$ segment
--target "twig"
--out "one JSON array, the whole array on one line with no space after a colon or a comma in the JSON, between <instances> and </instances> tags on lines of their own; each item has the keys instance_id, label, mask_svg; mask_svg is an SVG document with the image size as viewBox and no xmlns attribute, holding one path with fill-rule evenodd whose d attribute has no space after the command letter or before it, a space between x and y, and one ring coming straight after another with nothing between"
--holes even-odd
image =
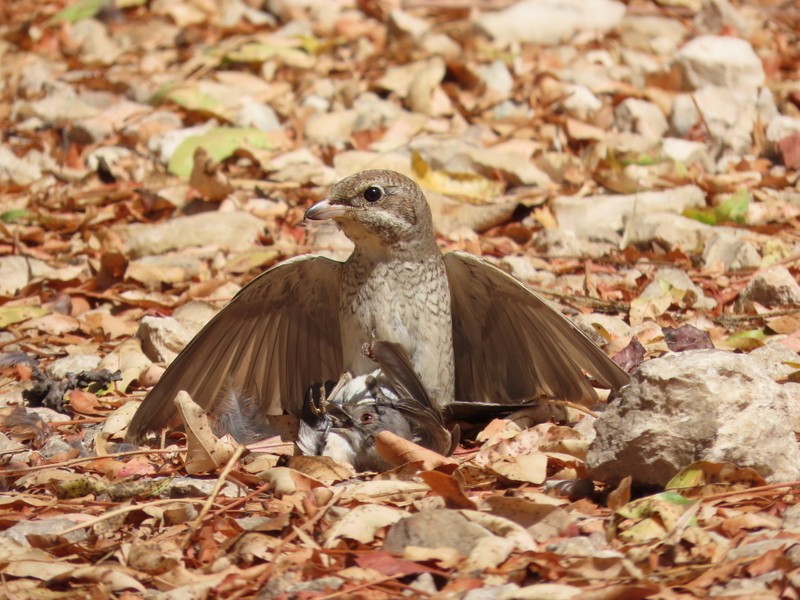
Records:
<instances>
[{"instance_id":1,"label":"twig","mask_svg":"<svg viewBox=\"0 0 800 600\"><path fill-rule=\"evenodd\" d=\"M175 498L161 499L148 502L144 504L129 505L112 510L83 523L73 526L61 531L58 535L63 535L89 527L91 527L101 522L112 519L120 515L149 507L173 503L186 503L188 504L201 502L201 498L191 498L187 499Z\"/></svg>"},{"instance_id":2,"label":"twig","mask_svg":"<svg viewBox=\"0 0 800 600\"><path fill-rule=\"evenodd\" d=\"M745 315L741 314L737 315L722 315L713 320L714 322L723 325L727 323L735 323L745 321L750 321L761 320L774 317L791 315L800 313L800 307L797 308L773 311L754 315Z\"/></svg>"},{"instance_id":3,"label":"twig","mask_svg":"<svg viewBox=\"0 0 800 600\"><path fill-rule=\"evenodd\" d=\"M529 289L537 293L585 304L588 306L599 308L609 308L619 312L628 312L630 309L630 303L603 300L599 298L590 297L562 292L550 289L527 285Z\"/></svg>"},{"instance_id":4,"label":"twig","mask_svg":"<svg viewBox=\"0 0 800 600\"><path fill-rule=\"evenodd\" d=\"M326 514L328 510L335 505L343 494L345 490L343 488L336 491L333 496L313 517L309 519L298 528L301 530L309 530ZM278 556L288 544L294 540L298 536L297 529L295 529L288 534L274 550L273 556ZM263 581L265 583L273 573L271 568L262 575ZM275 564L275 560L270 563L271 567Z\"/></svg>"},{"instance_id":5,"label":"twig","mask_svg":"<svg viewBox=\"0 0 800 600\"><path fill-rule=\"evenodd\" d=\"M791 482L785 482L739 490L712 495L701 498L702 501L711 501L723 499L739 495L746 495L750 494L776 490L784 488L800 487L800 480L796 480Z\"/></svg>"},{"instance_id":6,"label":"twig","mask_svg":"<svg viewBox=\"0 0 800 600\"><path fill-rule=\"evenodd\" d=\"M121 452L99 456L81 457L64 461L10 470L0 470L0 476L6 476L31 472L58 467L66 467L85 462L89 462L105 458L116 458L120 457L154 453L161 454L185 452L187 448L178 448L174 449L147 449Z\"/></svg>"},{"instance_id":7,"label":"twig","mask_svg":"<svg viewBox=\"0 0 800 600\"><path fill-rule=\"evenodd\" d=\"M346 595L348 596L355 591L362 589L366 589L375 586L381 585L388 582L395 581L404 575L402 573L381 578L374 581L366 582L347 589L335 592L334 593L319 597L318 600L328 600L342 597ZM430 594L416 588L412 588L414 593L414 597L430 597Z\"/></svg>"},{"instance_id":8,"label":"twig","mask_svg":"<svg viewBox=\"0 0 800 600\"><path fill-rule=\"evenodd\" d=\"M231 471L241 457L245 449L244 445L239 445L228 461L218 477L214 487L205 502L200 512L194 521L189 527L189 534L184 540L182 546L183 550L187 547L195 530L199 528L202 522L211 509L217 496Z\"/></svg>"}]
</instances>

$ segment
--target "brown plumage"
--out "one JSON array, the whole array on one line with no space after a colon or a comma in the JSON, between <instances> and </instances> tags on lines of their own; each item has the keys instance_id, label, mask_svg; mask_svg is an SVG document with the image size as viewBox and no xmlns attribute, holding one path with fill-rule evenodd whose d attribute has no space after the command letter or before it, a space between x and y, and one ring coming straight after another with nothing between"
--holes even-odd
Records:
<instances>
[{"instance_id":1,"label":"brown plumage","mask_svg":"<svg viewBox=\"0 0 800 600\"><path fill-rule=\"evenodd\" d=\"M442 256L436 244L429 206L420 188L410 179L392 171L374 170L355 174L334 185L328 198L309 208L307 219L334 219L356 247L345 263L316 256L297 257L272 268L250 282L186 347L147 396L130 424L128 438L134 440L171 423L176 414L171 400L181 388L210 413L227 388L241 389L252 396L263 414L300 413L306 388L315 383L338 379L346 371L356 376L370 373L376 365L362 354L363 345L377 339L401 345L437 409L457 399L480 402L511 402L546 396L590 404L597 396L581 371L587 372L605 386L615 388L627 383L629 377L576 327L518 281L481 259L459 252Z\"/></svg>"}]
</instances>

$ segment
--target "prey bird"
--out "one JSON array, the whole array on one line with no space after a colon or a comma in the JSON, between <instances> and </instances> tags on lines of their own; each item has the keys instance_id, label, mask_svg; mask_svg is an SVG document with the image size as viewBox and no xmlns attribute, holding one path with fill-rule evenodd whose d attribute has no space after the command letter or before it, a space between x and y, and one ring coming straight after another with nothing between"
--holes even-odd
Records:
<instances>
[{"instance_id":1,"label":"prey bird","mask_svg":"<svg viewBox=\"0 0 800 600\"><path fill-rule=\"evenodd\" d=\"M456 399L473 402L513 403L547 396L590 405L597 397L584 372L606 387L617 388L628 383L628 375L571 322L517 280L486 261L463 252L441 253L436 243L430 208L420 187L410 178L388 170L367 170L348 177L333 186L328 197L312 206L305 215L308 220L334 220L354 243L354 251L344 263L315 255L298 256L271 268L247 284L186 346L140 405L128 429L128 440L141 441L148 433L173 424L177 414L172 399L182 389L211 414L231 386L249 393L262 416L302 412L305 390L313 384L338 379L345 373L355 377L370 374L377 365L360 350L375 339L400 345L436 411L441 411Z\"/></svg>"}]
</instances>

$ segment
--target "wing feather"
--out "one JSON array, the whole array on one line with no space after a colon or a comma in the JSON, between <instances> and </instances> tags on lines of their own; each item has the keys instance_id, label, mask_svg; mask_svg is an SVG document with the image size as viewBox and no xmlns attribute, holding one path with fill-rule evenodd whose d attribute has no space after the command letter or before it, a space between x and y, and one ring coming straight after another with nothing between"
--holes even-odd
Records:
<instances>
[{"instance_id":1,"label":"wing feather","mask_svg":"<svg viewBox=\"0 0 800 600\"><path fill-rule=\"evenodd\" d=\"M596 402L596 394L584 375L584 371L609 388L617 388L628 383L629 376L570 321L547 305L545 301L518 281L486 261L462 252L451 252L444 257L451 292L456 370L456 399L477 402L518 402L542 396L554 397L589 404Z\"/></svg>"},{"instance_id":2,"label":"wing feather","mask_svg":"<svg viewBox=\"0 0 800 600\"><path fill-rule=\"evenodd\" d=\"M343 370L338 311L339 307L341 263L320 256L302 256L281 263L252 280L203 328L170 365L138 409L129 427L128 440L137 441L149 432L168 426L176 417L173 399L179 390L186 390L198 404L210 413L226 388L230 386L252 396L260 414L300 413L305 388L315 383L337 379Z\"/></svg>"}]
</instances>

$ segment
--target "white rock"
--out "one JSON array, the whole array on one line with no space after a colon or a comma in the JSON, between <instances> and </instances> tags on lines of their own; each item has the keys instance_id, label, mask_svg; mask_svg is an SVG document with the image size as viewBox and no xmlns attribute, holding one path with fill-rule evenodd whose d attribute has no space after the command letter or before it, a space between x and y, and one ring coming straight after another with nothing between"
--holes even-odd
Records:
<instances>
[{"instance_id":1,"label":"white rock","mask_svg":"<svg viewBox=\"0 0 800 600\"><path fill-rule=\"evenodd\" d=\"M753 468L770 481L790 481L800 478L800 451L791 427L788 394L750 357L717 350L704 350L671 354L643 363L633 375L631 384L623 388L620 398L612 402L595 423L597 436L590 446L586 462L592 477L614 483L629 475L640 484L662 486L682 468L696 461L731 462L739 466Z\"/></svg>"},{"instance_id":2,"label":"white rock","mask_svg":"<svg viewBox=\"0 0 800 600\"><path fill-rule=\"evenodd\" d=\"M42 178L42 168L34 161L27 160L27 157L20 158L10 149L4 146L0 146L0 181L4 181L11 182L17 185L26 186Z\"/></svg>"},{"instance_id":3,"label":"white rock","mask_svg":"<svg viewBox=\"0 0 800 600\"><path fill-rule=\"evenodd\" d=\"M590 89L583 85L569 84L565 91L570 94L561 103L561 107L573 116L580 119L584 119L601 109L603 105L602 102Z\"/></svg>"},{"instance_id":4,"label":"white rock","mask_svg":"<svg viewBox=\"0 0 800 600\"><path fill-rule=\"evenodd\" d=\"M393 9L389 15L389 31L391 35L404 34L410 36L410 38L416 41L423 37L431 28L431 24L426 20L412 15L399 9Z\"/></svg>"},{"instance_id":5,"label":"white rock","mask_svg":"<svg viewBox=\"0 0 800 600\"><path fill-rule=\"evenodd\" d=\"M665 213L655 213L651 214L637 214L632 216L626 227L627 241L631 244L653 244L660 248L667 250L679 249L687 253L697 253L703 248L705 240L712 235L714 228L693 219L687 218L677 214Z\"/></svg>"},{"instance_id":6,"label":"white rock","mask_svg":"<svg viewBox=\"0 0 800 600\"><path fill-rule=\"evenodd\" d=\"M711 268L720 265L726 270L758 267L761 263L761 256L756 244L730 232L716 229L720 228L712 227L713 233L706 241L702 256L704 266Z\"/></svg>"},{"instance_id":7,"label":"white rock","mask_svg":"<svg viewBox=\"0 0 800 600\"><path fill-rule=\"evenodd\" d=\"M511 94L514 84L514 79L503 61L499 60L495 60L487 65L480 65L477 70L487 89L492 91L502 98L507 98Z\"/></svg>"},{"instance_id":8,"label":"white rock","mask_svg":"<svg viewBox=\"0 0 800 600\"><path fill-rule=\"evenodd\" d=\"M47 370L53 378L61 379L66 377L67 373L72 373L76 374L85 371L90 371L97 368L101 360L99 356L91 354L76 354L57 359L47 366Z\"/></svg>"},{"instance_id":9,"label":"white rock","mask_svg":"<svg viewBox=\"0 0 800 600\"><path fill-rule=\"evenodd\" d=\"M706 86L690 94L677 96L673 102L670 120L672 128L678 137L685 137L692 128L701 122L713 138L712 151L716 148L730 150L738 155L744 155L752 149L752 135L757 122L767 123L772 118L774 106L769 106L769 102L757 88L730 89L712 86Z\"/></svg>"},{"instance_id":10,"label":"white rock","mask_svg":"<svg viewBox=\"0 0 800 600\"><path fill-rule=\"evenodd\" d=\"M614 113L615 126L622 131L634 132L649 138L661 138L666 132L668 128L667 120L660 108L653 103L635 98L627 98L616 107Z\"/></svg>"},{"instance_id":11,"label":"white rock","mask_svg":"<svg viewBox=\"0 0 800 600\"><path fill-rule=\"evenodd\" d=\"M700 36L689 41L678 53L675 58L675 64L678 68L687 89L697 89L707 84L729 88L756 87L763 85L765 76L761 61L749 43L743 39L726 36Z\"/></svg>"},{"instance_id":12,"label":"white rock","mask_svg":"<svg viewBox=\"0 0 800 600\"><path fill-rule=\"evenodd\" d=\"M501 11L479 14L475 20L477 26L491 37L503 43L522 42L553 45L569 39L579 31L586 30L608 31L619 23L625 14L625 5L611 0L523 0Z\"/></svg>"},{"instance_id":13,"label":"white rock","mask_svg":"<svg viewBox=\"0 0 800 600\"><path fill-rule=\"evenodd\" d=\"M251 127L263 131L276 131L281 129L281 125L277 115L273 108L266 104L250 99L245 99L237 106L234 118L234 124L240 127Z\"/></svg>"},{"instance_id":14,"label":"white rock","mask_svg":"<svg viewBox=\"0 0 800 600\"><path fill-rule=\"evenodd\" d=\"M195 300L179 306L173 313L173 317L177 320L189 331L192 336L196 334L215 315L219 312L220 307L205 301Z\"/></svg>"},{"instance_id":15,"label":"white rock","mask_svg":"<svg viewBox=\"0 0 800 600\"><path fill-rule=\"evenodd\" d=\"M606 236L610 232L622 231L625 222L633 213L644 214L666 212L681 213L688 207L705 207L705 193L698 187L689 185L662 191L654 191L628 195L603 195L583 197L560 196L554 199L552 206L560 227L584 236L599 237Z\"/></svg>"},{"instance_id":16,"label":"white rock","mask_svg":"<svg viewBox=\"0 0 800 600\"><path fill-rule=\"evenodd\" d=\"M687 165L697 162L704 164L711 163L711 159L707 151L706 145L701 142L696 142L679 138L667 137L662 139L662 152L665 157L673 161Z\"/></svg>"},{"instance_id":17,"label":"white rock","mask_svg":"<svg viewBox=\"0 0 800 600\"><path fill-rule=\"evenodd\" d=\"M155 362L171 363L178 354L193 337L193 332L189 331L182 323L171 317L159 317L145 316L140 321L136 336L142 341L142 350L149 359Z\"/></svg>"},{"instance_id":18,"label":"white rock","mask_svg":"<svg viewBox=\"0 0 800 600\"><path fill-rule=\"evenodd\" d=\"M611 231L611 239L604 239L600 236L592 236L591 240L581 236L570 230L559 229L543 229L536 234L533 239L533 245L536 250L548 256L583 256L591 258L600 258L608 255L619 248L619 235Z\"/></svg>"},{"instance_id":19,"label":"white rock","mask_svg":"<svg viewBox=\"0 0 800 600\"><path fill-rule=\"evenodd\" d=\"M775 115L769 122L766 128L766 136L768 141L774 143L793 134L800 132L800 118L781 115Z\"/></svg>"},{"instance_id":20,"label":"white rock","mask_svg":"<svg viewBox=\"0 0 800 600\"><path fill-rule=\"evenodd\" d=\"M707 0L702 3L701 11L695 16L694 22L698 31L718 32L723 29L733 29L743 37L747 37L754 28L763 26L760 19L752 27L745 17L744 12L734 6L727 0Z\"/></svg>"},{"instance_id":21,"label":"white rock","mask_svg":"<svg viewBox=\"0 0 800 600\"><path fill-rule=\"evenodd\" d=\"M144 256L162 254L173 250L201 246L214 246L232 249L245 248L255 241L265 225L261 220L247 213L241 212L220 212L216 211L184 217L178 217L162 223L144 224L136 224L116 228L125 243L126 254L133 258Z\"/></svg>"},{"instance_id":22,"label":"white rock","mask_svg":"<svg viewBox=\"0 0 800 600\"><path fill-rule=\"evenodd\" d=\"M755 303L771 307L786 306L800 306L800 286L786 267L776 266L755 275L740 294L738 303L743 307L747 307Z\"/></svg>"},{"instance_id":23,"label":"white rock","mask_svg":"<svg viewBox=\"0 0 800 600\"><path fill-rule=\"evenodd\" d=\"M653 15L635 15L627 14L618 27L623 45L627 48L634 48L667 56L673 55L684 38L687 32L686 27L677 19Z\"/></svg>"},{"instance_id":24,"label":"white rock","mask_svg":"<svg viewBox=\"0 0 800 600\"><path fill-rule=\"evenodd\" d=\"M773 380L778 381L784 380L797 370L794 365L800 362L800 355L786 346L778 342L772 342L758 348L749 353L749 356L758 363L760 367L766 371Z\"/></svg>"}]
</instances>

